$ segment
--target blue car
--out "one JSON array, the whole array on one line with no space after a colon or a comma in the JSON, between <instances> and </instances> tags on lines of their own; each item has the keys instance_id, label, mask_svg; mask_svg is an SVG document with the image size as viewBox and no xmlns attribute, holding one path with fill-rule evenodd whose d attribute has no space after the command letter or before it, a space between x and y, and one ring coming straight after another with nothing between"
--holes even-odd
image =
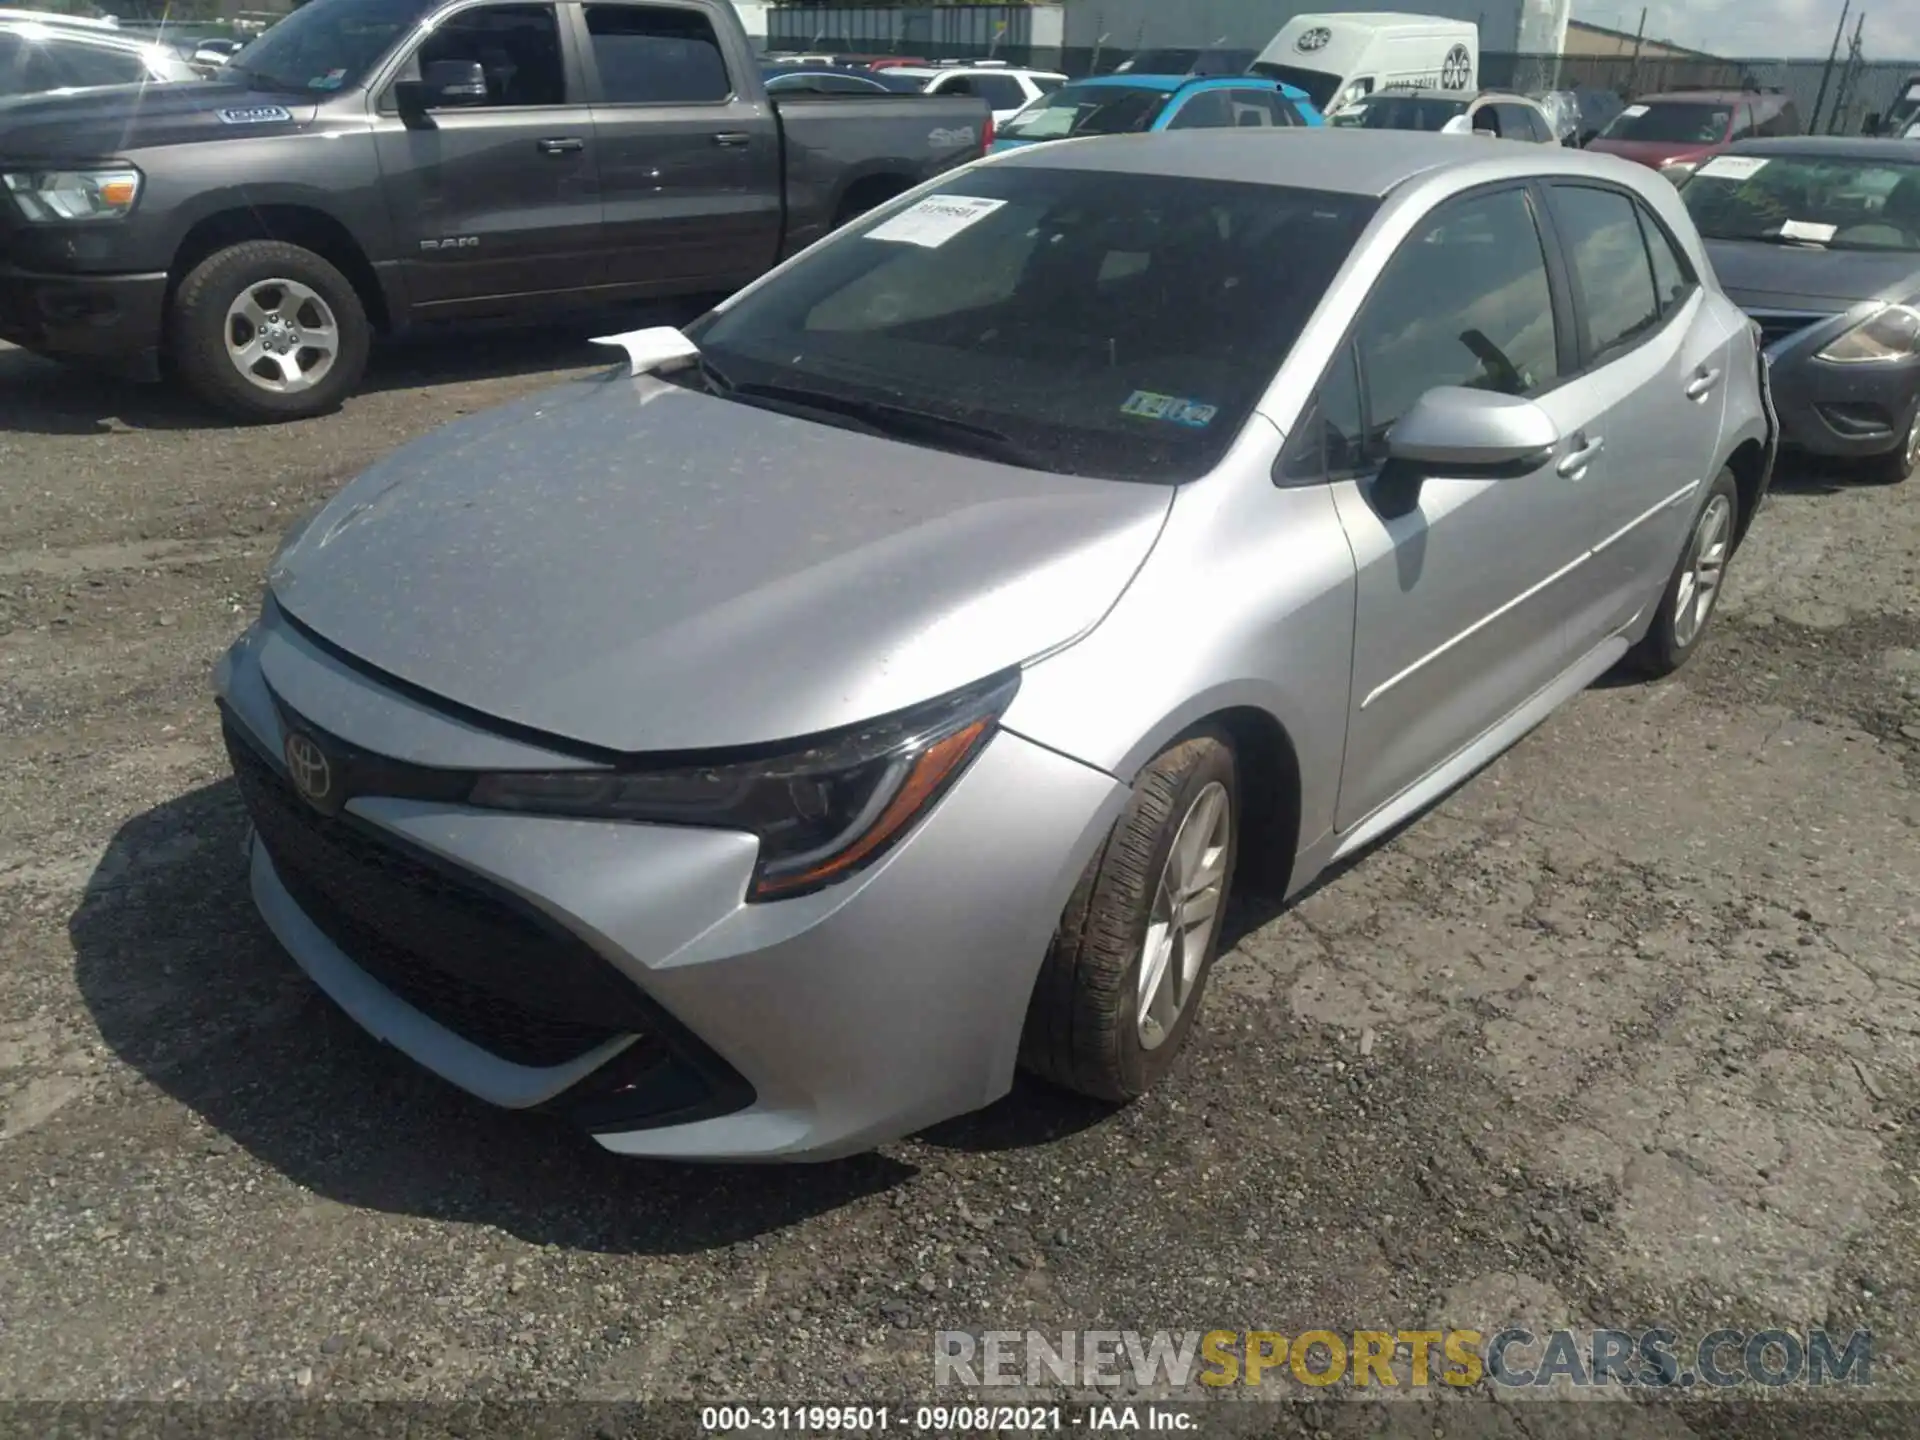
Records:
<instances>
[{"instance_id":1,"label":"blue car","mask_svg":"<svg viewBox=\"0 0 1920 1440\"><path fill-rule=\"evenodd\" d=\"M994 152L1045 141L1086 136L1196 128L1258 128L1320 126L1326 122L1305 91L1282 82L1255 75L1204 77L1123 73L1072 82L1039 99L1000 126Z\"/></svg>"}]
</instances>

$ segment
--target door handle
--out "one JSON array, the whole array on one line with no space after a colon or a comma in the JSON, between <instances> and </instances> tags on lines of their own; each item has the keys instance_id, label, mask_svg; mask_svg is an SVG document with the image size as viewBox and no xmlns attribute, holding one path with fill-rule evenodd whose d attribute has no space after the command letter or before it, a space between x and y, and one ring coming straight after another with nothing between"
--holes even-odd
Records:
<instances>
[{"instance_id":1,"label":"door handle","mask_svg":"<svg viewBox=\"0 0 1920 1440\"><path fill-rule=\"evenodd\" d=\"M1589 467L1594 457L1603 449L1603 441L1598 438L1588 442L1583 435L1575 435L1576 448L1569 452L1558 464L1557 473L1564 478L1577 479Z\"/></svg>"},{"instance_id":2,"label":"door handle","mask_svg":"<svg viewBox=\"0 0 1920 1440\"><path fill-rule=\"evenodd\" d=\"M746 132L720 132L713 135L713 140L716 145L727 147L740 147L748 145L751 141L751 135Z\"/></svg>"},{"instance_id":3,"label":"door handle","mask_svg":"<svg viewBox=\"0 0 1920 1440\"><path fill-rule=\"evenodd\" d=\"M1716 369L1703 369L1686 385L1684 393L1688 399L1696 401L1704 399L1717 383L1720 377L1720 371Z\"/></svg>"},{"instance_id":4,"label":"door handle","mask_svg":"<svg viewBox=\"0 0 1920 1440\"><path fill-rule=\"evenodd\" d=\"M538 140L536 144L540 152L547 155L556 155L581 152L585 147L584 139L576 137L558 137Z\"/></svg>"}]
</instances>

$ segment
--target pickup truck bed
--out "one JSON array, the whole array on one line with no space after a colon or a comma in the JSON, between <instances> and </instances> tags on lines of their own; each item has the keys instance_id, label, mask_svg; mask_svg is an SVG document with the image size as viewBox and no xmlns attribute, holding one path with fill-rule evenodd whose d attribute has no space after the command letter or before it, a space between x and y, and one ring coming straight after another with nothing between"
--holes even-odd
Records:
<instances>
[{"instance_id":1,"label":"pickup truck bed","mask_svg":"<svg viewBox=\"0 0 1920 1440\"><path fill-rule=\"evenodd\" d=\"M0 337L51 357L112 367L148 380L170 372L210 402L246 419L291 418L330 410L358 385L372 338L441 323L545 318L629 301L724 292L746 283L847 219L984 152L992 131L985 100L921 95L768 97L747 38L729 0L550 0L457 7L457 0L310 0L235 57L220 81L70 93L0 103ZM53 190L31 176L64 176Z\"/></svg>"}]
</instances>

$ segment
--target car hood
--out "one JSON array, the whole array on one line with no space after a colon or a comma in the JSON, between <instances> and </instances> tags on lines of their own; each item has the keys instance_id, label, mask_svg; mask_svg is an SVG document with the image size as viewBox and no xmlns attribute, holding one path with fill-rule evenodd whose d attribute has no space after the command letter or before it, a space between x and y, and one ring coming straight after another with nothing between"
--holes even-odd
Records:
<instances>
[{"instance_id":1,"label":"car hood","mask_svg":"<svg viewBox=\"0 0 1920 1440\"><path fill-rule=\"evenodd\" d=\"M246 85L212 81L179 82L114 87L0 100L0 153L10 158L107 158L146 148L295 132L311 124L318 106L304 97L254 91Z\"/></svg>"},{"instance_id":2,"label":"car hood","mask_svg":"<svg viewBox=\"0 0 1920 1440\"><path fill-rule=\"evenodd\" d=\"M347 486L277 556L269 581L281 609L347 655L456 704L555 736L628 753L753 745L821 733L917 704L1073 641L1100 622L1150 551L1173 501L1170 487L1039 473L838 429L613 371L454 424L401 450Z\"/></svg>"},{"instance_id":3,"label":"car hood","mask_svg":"<svg viewBox=\"0 0 1920 1440\"><path fill-rule=\"evenodd\" d=\"M1733 240L1707 240L1706 246L1715 274L1731 299L1746 310L1800 310L1839 313L1858 301L1907 299L1920 289L1920 254L1827 249Z\"/></svg>"},{"instance_id":4,"label":"car hood","mask_svg":"<svg viewBox=\"0 0 1920 1440\"><path fill-rule=\"evenodd\" d=\"M1718 147L1670 142L1637 141L1597 138L1585 148L1596 153L1609 154L1655 168L1674 161L1694 161L1715 153Z\"/></svg>"}]
</instances>

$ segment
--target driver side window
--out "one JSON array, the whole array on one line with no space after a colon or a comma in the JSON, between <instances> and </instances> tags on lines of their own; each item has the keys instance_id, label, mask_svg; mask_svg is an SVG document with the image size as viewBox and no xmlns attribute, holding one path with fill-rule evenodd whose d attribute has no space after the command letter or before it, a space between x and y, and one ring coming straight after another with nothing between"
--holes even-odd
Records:
<instances>
[{"instance_id":1,"label":"driver side window","mask_svg":"<svg viewBox=\"0 0 1920 1440\"><path fill-rule=\"evenodd\" d=\"M1426 390L1448 385L1494 390L1515 395L1535 395L1559 378L1558 343L1543 245L1526 192L1513 188L1450 202L1434 212L1388 263L1363 308L1355 333L1366 419L1365 448L1369 461L1384 460L1386 433Z\"/></svg>"},{"instance_id":2,"label":"driver side window","mask_svg":"<svg viewBox=\"0 0 1920 1440\"><path fill-rule=\"evenodd\" d=\"M445 61L480 64L485 72L488 91L487 107L557 106L568 102L556 7L546 4L502 4L480 6L458 12L444 20L421 44L403 74L418 79L429 64Z\"/></svg>"}]
</instances>

